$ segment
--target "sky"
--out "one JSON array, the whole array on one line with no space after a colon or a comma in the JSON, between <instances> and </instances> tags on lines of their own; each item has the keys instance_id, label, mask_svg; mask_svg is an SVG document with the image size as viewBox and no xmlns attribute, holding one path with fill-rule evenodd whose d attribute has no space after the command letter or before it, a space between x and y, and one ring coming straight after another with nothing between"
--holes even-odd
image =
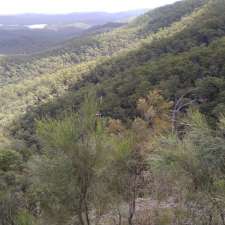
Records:
<instances>
[{"instance_id":1,"label":"sky","mask_svg":"<svg viewBox=\"0 0 225 225\"><path fill-rule=\"evenodd\" d=\"M137 9L150 9L175 2L176 0L0 0L0 14L3 15L13 14L30 13L37 13L54 14L58 13L83 12L97 11L116 12L125 11Z\"/></svg>"}]
</instances>

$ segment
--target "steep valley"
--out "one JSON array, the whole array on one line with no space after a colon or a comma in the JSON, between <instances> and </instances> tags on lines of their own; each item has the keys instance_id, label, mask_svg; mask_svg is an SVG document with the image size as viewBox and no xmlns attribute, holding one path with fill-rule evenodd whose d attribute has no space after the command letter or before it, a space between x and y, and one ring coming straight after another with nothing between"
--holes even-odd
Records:
<instances>
[{"instance_id":1,"label":"steep valley","mask_svg":"<svg viewBox=\"0 0 225 225\"><path fill-rule=\"evenodd\" d=\"M0 60L0 180L0 225L60 225L65 224L90 225L110 219L105 225L117 224L126 225L225 225L225 215L225 137L225 4L224 0L184 0L152 10L127 23L122 24L110 23L91 28L79 36L69 39L38 53L2 56Z\"/></svg>"}]
</instances>

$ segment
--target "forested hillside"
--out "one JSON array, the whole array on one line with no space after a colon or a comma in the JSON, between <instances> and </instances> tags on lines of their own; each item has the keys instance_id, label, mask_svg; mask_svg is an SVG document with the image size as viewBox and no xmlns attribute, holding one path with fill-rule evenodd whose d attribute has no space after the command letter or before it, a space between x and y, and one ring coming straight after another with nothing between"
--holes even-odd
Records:
<instances>
[{"instance_id":1,"label":"forested hillside","mask_svg":"<svg viewBox=\"0 0 225 225\"><path fill-rule=\"evenodd\" d=\"M12 55L16 54L20 54L22 55L45 51L51 47L54 47L63 41L73 38L80 35L84 32L84 29L75 27L63 28L58 30L46 29L32 29L21 27L12 29L4 28L0 28L0 54Z\"/></svg>"},{"instance_id":2,"label":"forested hillside","mask_svg":"<svg viewBox=\"0 0 225 225\"><path fill-rule=\"evenodd\" d=\"M162 7L151 11L122 27L111 24L88 31L81 38L77 37L45 52L19 57L1 57L0 78L1 83L0 92L1 105L0 112L1 131L0 170L0 225L60 225L64 224L87 225L211 225L225 225L225 219L225 47L225 0L184 0L171 5Z\"/></svg>"},{"instance_id":3,"label":"forested hillside","mask_svg":"<svg viewBox=\"0 0 225 225\"><path fill-rule=\"evenodd\" d=\"M76 64L86 60L96 60L86 64L81 64L83 69L82 73L88 76L88 72L85 71L90 63L95 67L99 68L95 65L102 64L102 56L106 57L112 54L117 55L108 62L106 58L106 65L112 66L118 61L119 65L113 68L114 72L118 67L119 71L129 68L129 64L132 66L136 66L135 64L143 63L151 57L157 57L165 53L164 47L159 45L166 45L171 40L170 36L177 35L177 38L174 38L174 42L182 40L179 35L186 35L187 40L192 38L189 26L193 26L198 31L204 18L206 7L193 12L192 16L184 17L181 21L176 22L177 17L168 13L169 19L173 17L175 21L169 27L156 32L157 15L159 19L164 12L165 8L161 8L162 14L160 14L160 10L146 15L155 19L154 23L149 20L155 28L151 31L149 36L144 39L140 36L140 40L136 41L141 32L147 35L145 31L147 22L143 27L140 22L136 28L131 25L127 28L120 28L108 33L101 34L96 36L91 36L87 35L87 37L69 42L63 47L47 53L48 57L43 57L31 59L26 58L10 59L14 61L17 60L23 61L27 59L27 61L16 64L8 64L10 60L3 58L3 64L7 66L2 68L2 82L4 86L2 89L3 96L6 95L11 98L11 102L15 102L15 107L9 107L7 103L7 111L3 111L2 117L6 122L9 117L18 116L19 111L25 112L27 106L31 106L45 100L58 95L62 91L71 86L70 77L77 79L70 70L74 68L70 66L72 62ZM169 6L171 13L178 6L183 9L184 8L189 12L190 8L193 10L200 5L201 1L195 3L187 1L182 4L177 2L173 7ZM203 40L193 40L193 45L199 44ZM63 68L60 72L60 77L53 72L60 69ZM129 45L129 42L133 43L131 49L125 47ZM191 48L184 43L183 48ZM116 52L124 48L124 53ZM36 92L40 92L44 93L39 96ZM182 51L177 43L178 51ZM161 37L165 41L157 40ZM196 16L196 21L191 18ZM4 73L6 67L8 73ZM45 88L46 92L40 91ZM4 84L10 82L9 86ZM59 79L62 80L57 85ZM5 117L5 112L8 114ZM34 90L31 92L27 90ZM4 109L4 102L2 106ZM12 109L13 113L10 112ZM73 58L75 58L75 63Z\"/></svg>"},{"instance_id":4,"label":"forested hillside","mask_svg":"<svg viewBox=\"0 0 225 225\"><path fill-rule=\"evenodd\" d=\"M41 73L42 74L46 72L51 72L58 69L72 64L95 59L100 56L110 56L116 53L120 50L129 48L133 49L137 45L141 44L143 39L149 38L162 28L169 26L179 20L184 15L188 14L207 1L196 1L188 2L188 1L181 4L179 2L172 6L168 6L168 16L162 21L160 21L160 17L165 16L165 8L150 12L140 19L123 28L117 29L112 32L93 35L87 35L86 37L78 38L71 40L59 47L53 50L45 52L41 54L30 55L26 57L8 57L0 63L1 73L3 81L9 77L10 82L12 82L12 78L16 79L20 79L21 76L35 76ZM182 13L172 14L177 7L182 9ZM181 23L180 29L188 25ZM175 31L171 30L171 34ZM151 30L147 27L151 27Z\"/></svg>"},{"instance_id":5,"label":"forested hillside","mask_svg":"<svg viewBox=\"0 0 225 225\"><path fill-rule=\"evenodd\" d=\"M134 11L130 11L117 13L103 13L99 12L93 13L75 13L60 15L25 14L17 15L0 15L0 54L11 55L18 54L22 55L42 52L63 42L81 35L81 34L89 32L89 29L95 30L97 26L107 26L108 23L122 25L135 18L140 15L144 14L145 10L138 10Z\"/></svg>"}]
</instances>

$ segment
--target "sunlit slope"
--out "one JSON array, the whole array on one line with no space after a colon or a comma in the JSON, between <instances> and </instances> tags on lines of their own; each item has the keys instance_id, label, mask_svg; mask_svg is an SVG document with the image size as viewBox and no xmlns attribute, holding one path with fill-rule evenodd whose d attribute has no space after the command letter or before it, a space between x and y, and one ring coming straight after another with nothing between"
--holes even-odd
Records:
<instances>
[{"instance_id":1,"label":"sunlit slope","mask_svg":"<svg viewBox=\"0 0 225 225\"><path fill-rule=\"evenodd\" d=\"M154 89L162 90L165 97L171 100L175 100L181 96L188 94L186 97L194 101L207 116L214 118L218 118L221 113L225 110L225 51L225 35L218 38L216 34L216 38L211 43L198 45L180 53L174 51L163 53L157 57L155 54L160 52L158 47L154 52L154 45L148 45L150 52L145 48L136 50L129 54L123 55L102 62L96 65L79 81L69 87L65 95L60 97L55 100L44 103L33 109L35 113L28 113L25 117L25 121L31 121L44 115L55 116L67 110L78 108L84 96L89 90L94 89L98 95L103 97L102 112L105 116L111 116L116 118L125 119L133 118L137 115L136 108L137 99L147 94L149 90ZM185 39L180 43L186 43Z\"/></svg>"},{"instance_id":2,"label":"sunlit slope","mask_svg":"<svg viewBox=\"0 0 225 225\"><path fill-rule=\"evenodd\" d=\"M129 78L129 71L133 68L139 67L152 60L156 60L164 55L171 53L175 54L184 52L196 46L202 45L202 47L206 46L212 41L224 36L224 25L225 21L223 12L224 2L218 1L215 5L214 2L195 10L190 16L185 16L179 21L166 28L162 29L146 38L145 41L141 41L138 45L130 50L128 49L116 56L107 58L100 58L88 63L84 63L80 66L85 70L77 71L76 66L66 68L54 73L47 73L37 77L20 81L16 84L6 85L0 92L1 98L5 100L2 101L1 114L2 124L7 124L16 119L27 112L27 108L37 107L43 104L48 104L49 100L54 105L54 100L66 94L70 89L70 96L77 95L82 96L82 90L100 86L104 89L104 84L109 80L112 85L115 80L122 89L127 90L126 97L132 92L134 87L123 80L125 73ZM62 100L66 103L69 102L66 107L73 107L73 97ZM111 102L112 106L115 105L119 106L122 103L118 100L114 101L112 96L107 102ZM114 95L111 89L102 91L104 95ZM64 110L62 108L62 102L56 109L57 113ZM49 108L50 114L56 114L55 109ZM145 90L150 88L150 84L146 83ZM11 105L7 105L7 98L10 99ZM47 106L45 112L48 113L48 108ZM75 105L80 102L76 100ZM217 23L218 19L221 23ZM144 92L140 90L140 94ZM89 66L91 63L91 69Z\"/></svg>"},{"instance_id":3,"label":"sunlit slope","mask_svg":"<svg viewBox=\"0 0 225 225\"><path fill-rule=\"evenodd\" d=\"M127 49L131 49L138 45L143 40L151 36L156 34L159 30L169 26L175 22L178 22L183 16L187 16L196 9L207 3L207 0L186 0L170 6L167 6L154 10L139 18L127 26L113 30L115 31L93 35L92 33L84 37L71 40L52 50L39 54L34 55L13 57L8 57L1 61L0 65L0 81L2 84L16 82L21 79L25 79L29 76L36 76L40 74L53 72L64 67L86 61L95 59L102 56L110 56L117 53L122 50Z\"/></svg>"}]
</instances>

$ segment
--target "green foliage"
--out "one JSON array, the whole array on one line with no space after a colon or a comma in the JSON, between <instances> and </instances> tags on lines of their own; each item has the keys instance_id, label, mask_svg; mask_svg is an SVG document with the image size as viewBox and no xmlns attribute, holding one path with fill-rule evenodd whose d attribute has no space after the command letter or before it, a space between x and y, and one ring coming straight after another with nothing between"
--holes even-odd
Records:
<instances>
[{"instance_id":1,"label":"green foliage","mask_svg":"<svg viewBox=\"0 0 225 225\"><path fill-rule=\"evenodd\" d=\"M4 171L15 170L13 169L18 169L18 166L21 164L22 160L22 159L19 153L15 151L11 150L0 150L0 170Z\"/></svg>"},{"instance_id":2,"label":"green foliage","mask_svg":"<svg viewBox=\"0 0 225 225\"><path fill-rule=\"evenodd\" d=\"M36 52L40 52L47 48L53 47L61 42L65 41L75 36L80 36L83 30L78 28L64 29L59 29L58 31L51 29L32 30L22 26L15 27L15 29L3 26L0 30L0 53L8 55L19 54L23 57L23 55L28 54L33 54Z\"/></svg>"},{"instance_id":3,"label":"green foliage","mask_svg":"<svg viewBox=\"0 0 225 225\"><path fill-rule=\"evenodd\" d=\"M26 189L26 184L28 183L24 180L23 167L24 169L22 155L18 152L13 150L5 149L1 149L0 152L0 224L7 225L15 224L19 224L16 222L17 218L18 212L26 207L24 203L26 201L24 194L22 190Z\"/></svg>"},{"instance_id":4,"label":"green foliage","mask_svg":"<svg viewBox=\"0 0 225 225\"><path fill-rule=\"evenodd\" d=\"M159 210L158 224L167 224L175 217L178 224L222 224L224 217L224 198L225 144L224 140L225 128L224 116L225 102L224 58L225 52L225 5L223 0L187 0L152 11L132 23L109 32L85 36L81 39L75 39L51 51L31 56L1 58L1 82L3 86L0 90L1 107L0 116L2 132L20 140L14 140L9 149L21 149L25 151L27 145L31 153L35 149L38 154L32 157L26 170L21 165L19 156L16 151L0 150L1 188L1 196L0 205L3 219L8 218L9 212L13 212L13 222L17 215L23 225L29 222L40 201L43 212L37 215L48 224L60 224L73 223L81 225L93 222L92 214L96 213L97 217L111 210L120 212L124 205L128 205L128 224L135 220L135 206L137 198L146 195L166 202L171 196L177 209ZM170 134L172 108L180 98L185 103L179 110L177 133ZM29 184L20 176L25 172L32 176ZM151 187L143 181L145 173L150 174ZM93 89L97 94L97 99L85 95ZM190 106L200 111L187 110ZM19 200L14 201L14 196L20 196ZM107 125L107 117L113 118ZM150 159L151 164L147 166L145 162ZM6 128L10 128L10 134L5 132ZM30 206L29 197L34 205ZM19 145L24 141L26 145Z\"/></svg>"},{"instance_id":5,"label":"green foliage","mask_svg":"<svg viewBox=\"0 0 225 225\"><path fill-rule=\"evenodd\" d=\"M36 56L21 58L2 58L2 74L5 74L4 69L9 70L3 78L4 87L0 91L0 97L2 101L2 107L0 118L3 127L12 127L10 122L14 121L25 114L25 123L17 125L20 130L19 136L23 139L29 139L29 134L34 132L33 127L34 117L39 118L43 115L55 116L73 108L78 109L84 95L90 87L96 89L98 95L103 97L102 111L104 115L125 120L137 117L136 102L140 97L145 96L150 89L159 86L166 98L173 100L195 86L196 80L206 76L222 76L224 70L221 64L223 55L223 40L207 47L210 43L224 35L224 14L221 10L225 7L222 1L185 1L171 6L167 6L152 12L143 18L147 21L143 24L140 19L127 26L115 30L111 32L97 35L92 37L88 35L83 38L72 41L61 48ZM213 117L223 108L222 99L218 103L210 105L209 115ZM29 147L35 145L36 139L32 134L29 141ZM205 39L200 37L210 35L210 40L205 43ZM169 21L162 24L161 17ZM10 84L6 85L7 77L9 76ZM192 48L200 45L199 49ZM160 29L162 25L167 27ZM152 31L149 27L155 27ZM9 106L8 101L13 102ZM176 54L185 52L187 54ZM209 17L211 22L207 22ZM91 62L92 58L96 61Z\"/></svg>"},{"instance_id":6,"label":"green foliage","mask_svg":"<svg viewBox=\"0 0 225 225\"><path fill-rule=\"evenodd\" d=\"M223 215L224 200L225 194L223 187L224 187L225 169L224 171L225 159L225 142L224 138L221 134L220 131L216 132L209 127L204 116L197 112L190 112L188 118L185 123L187 127L185 135L181 138L177 137L172 137L161 139L159 143L158 152L162 158L155 158L159 168L166 167L167 169L167 174L172 173L172 179L176 177L176 181L179 185L178 188L180 188L179 192L183 195L180 199L180 204L186 205L183 209L187 212L186 217L188 218L195 217L192 222L196 221L200 224L205 224L209 220L214 221L215 224L222 224L224 216ZM201 208L198 213L192 211L194 205ZM203 215L204 220L200 219ZM175 179L171 181L174 183ZM206 216L206 212L209 214Z\"/></svg>"},{"instance_id":7,"label":"green foliage","mask_svg":"<svg viewBox=\"0 0 225 225\"><path fill-rule=\"evenodd\" d=\"M16 225L33 225L35 224L34 221L33 215L32 217L27 211L22 211L20 212L19 212L16 218Z\"/></svg>"},{"instance_id":8,"label":"green foliage","mask_svg":"<svg viewBox=\"0 0 225 225\"><path fill-rule=\"evenodd\" d=\"M107 162L107 159L110 155L110 146L107 145L107 137L105 133L105 122L97 116L97 100L92 96L88 95L79 112L68 115L63 120L46 120L38 122L38 132L39 136L43 141L45 151L42 157L34 161L34 165L31 166L38 179L36 185L40 187L41 191L41 198L42 204L46 211L54 215L60 223L69 219L75 213L80 224L89 223L90 219L89 212L90 208L96 201L94 196L98 196L98 189L101 185L101 177Z\"/></svg>"}]
</instances>

